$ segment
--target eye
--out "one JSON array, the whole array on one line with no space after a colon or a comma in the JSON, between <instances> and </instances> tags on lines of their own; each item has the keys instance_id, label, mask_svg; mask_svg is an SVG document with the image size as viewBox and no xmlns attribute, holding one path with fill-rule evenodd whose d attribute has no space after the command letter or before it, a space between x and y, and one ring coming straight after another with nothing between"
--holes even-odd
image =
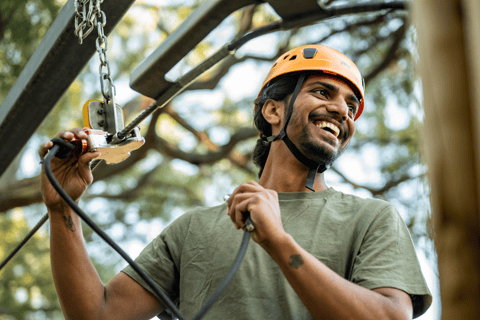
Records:
<instances>
[{"instance_id":1,"label":"eye","mask_svg":"<svg viewBox=\"0 0 480 320\"><path fill-rule=\"evenodd\" d=\"M352 115L353 116L355 116L357 108L355 107L357 106L351 105L349 107L348 105L349 111Z\"/></svg>"},{"instance_id":2,"label":"eye","mask_svg":"<svg viewBox=\"0 0 480 320\"><path fill-rule=\"evenodd\" d=\"M313 92L316 93L317 93L323 96L327 96L328 93L327 90L323 89L314 89Z\"/></svg>"}]
</instances>

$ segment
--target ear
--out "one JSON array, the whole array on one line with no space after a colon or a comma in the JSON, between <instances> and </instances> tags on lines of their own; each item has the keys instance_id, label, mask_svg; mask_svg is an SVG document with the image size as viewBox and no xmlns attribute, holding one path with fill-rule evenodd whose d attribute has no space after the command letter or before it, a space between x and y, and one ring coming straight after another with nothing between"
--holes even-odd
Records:
<instances>
[{"instance_id":1,"label":"ear","mask_svg":"<svg viewBox=\"0 0 480 320\"><path fill-rule=\"evenodd\" d=\"M262 114L266 121L272 125L272 129L276 126L280 125L282 123L284 107L284 103L280 101L277 101L272 99L268 99L265 103L262 109Z\"/></svg>"}]
</instances>

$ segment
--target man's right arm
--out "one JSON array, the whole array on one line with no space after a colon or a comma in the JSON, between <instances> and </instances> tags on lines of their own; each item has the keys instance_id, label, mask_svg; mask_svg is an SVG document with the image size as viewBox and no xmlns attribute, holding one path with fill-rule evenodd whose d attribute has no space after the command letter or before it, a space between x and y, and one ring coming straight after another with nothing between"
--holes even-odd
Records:
<instances>
[{"instance_id":1,"label":"man's right arm","mask_svg":"<svg viewBox=\"0 0 480 320\"><path fill-rule=\"evenodd\" d=\"M57 293L66 319L149 319L162 311L162 306L154 296L126 274L120 273L105 286L99 277L86 251L79 217L60 199L42 172L42 193L49 212L50 224L51 257L52 273ZM88 153L78 157L64 160L56 159L52 160L52 170L64 190L71 196L74 201L78 200L93 179L88 163L99 154ZM80 129L74 129L70 131L61 132L56 136L69 141L75 136L80 139L86 138L86 134ZM49 142L39 148L39 155L43 158L48 149L53 145Z\"/></svg>"},{"instance_id":2,"label":"man's right arm","mask_svg":"<svg viewBox=\"0 0 480 320\"><path fill-rule=\"evenodd\" d=\"M74 212L50 213L51 233L51 258L52 272L57 293L66 319L149 319L162 311L161 305L153 295L124 273L119 273L105 286L104 286L88 256L84 244L80 222L78 217Z\"/></svg>"}]
</instances>

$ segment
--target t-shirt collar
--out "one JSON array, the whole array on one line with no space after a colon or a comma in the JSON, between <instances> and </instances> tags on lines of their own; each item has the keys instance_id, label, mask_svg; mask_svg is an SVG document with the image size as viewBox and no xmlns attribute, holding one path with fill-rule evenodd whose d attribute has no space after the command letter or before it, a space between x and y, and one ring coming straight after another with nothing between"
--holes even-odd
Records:
<instances>
[{"instance_id":1,"label":"t-shirt collar","mask_svg":"<svg viewBox=\"0 0 480 320\"><path fill-rule=\"evenodd\" d=\"M325 198L331 195L336 192L332 187L322 191L316 192L280 192L278 193L278 197L280 201L285 200L299 200L318 199Z\"/></svg>"}]
</instances>

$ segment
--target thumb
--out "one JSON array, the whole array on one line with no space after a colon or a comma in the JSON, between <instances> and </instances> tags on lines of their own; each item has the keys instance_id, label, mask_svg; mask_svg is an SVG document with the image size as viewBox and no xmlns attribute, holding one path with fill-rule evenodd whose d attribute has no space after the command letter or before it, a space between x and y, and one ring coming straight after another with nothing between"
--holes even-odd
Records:
<instances>
[{"instance_id":1,"label":"thumb","mask_svg":"<svg viewBox=\"0 0 480 320\"><path fill-rule=\"evenodd\" d=\"M101 156L101 153L98 151L94 151L96 152L87 152L81 155L78 161L80 165L88 165L91 161L100 156Z\"/></svg>"},{"instance_id":2,"label":"thumb","mask_svg":"<svg viewBox=\"0 0 480 320\"><path fill-rule=\"evenodd\" d=\"M78 160L78 165L79 173L83 176L89 175L90 169L90 165L89 167L90 162L101 155L101 153L97 151L95 152L87 152L81 155L79 159Z\"/></svg>"}]
</instances>

